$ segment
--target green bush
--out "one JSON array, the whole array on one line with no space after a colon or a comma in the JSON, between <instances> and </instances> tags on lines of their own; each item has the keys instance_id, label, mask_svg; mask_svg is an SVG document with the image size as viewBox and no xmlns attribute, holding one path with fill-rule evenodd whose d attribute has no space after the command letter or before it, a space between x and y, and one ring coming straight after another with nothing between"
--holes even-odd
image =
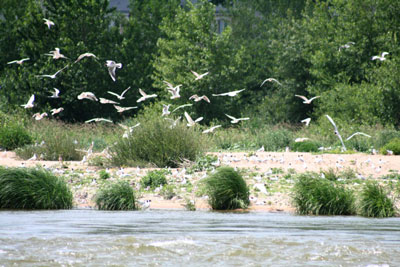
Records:
<instances>
[{"instance_id":1,"label":"green bush","mask_svg":"<svg viewBox=\"0 0 400 267\"><path fill-rule=\"evenodd\" d=\"M297 212L302 215L352 215L355 213L354 208L354 199L353 192L326 179L322 179L317 175L309 173L305 173L300 175L297 179L293 189L292 199Z\"/></svg>"},{"instance_id":2,"label":"green bush","mask_svg":"<svg viewBox=\"0 0 400 267\"><path fill-rule=\"evenodd\" d=\"M307 141L300 142L296 142L292 143L291 148L292 151L303 152L316 152L320 151L318 149L320 146L321 145L315 142L306 140Z\"/></svg>"},{"instance_id":3,"label":"green bush","mask_svg":"<svg viewBox=\"0 0 400 267\"><path fill-rule=\"evenodd\" d=\"M165 175L169 173L168 172L167 170L156 170L152 171L149 171L146 176L143 177L140 181L141 187L144 188L151 187L149 188L154 189L162 185L163 185L167 184L167 180Z\"/></svg>"},{"instance_id":4,"label":"green bush","mask_svg":"<svg viewBox=\"0 0 400 267\"><path fill-rule=\"evenodd\" d=\"M103 169L99 171L99 178L105 180L109 178L110 178L110 173L108 172L104 169Z\"/></svg>"},{"instance_id":5,"label":"green bush","mask_svg":"<svg viewBox=\"0 0 400 267\"><path fill-rule=\"evenodd\" d=\"M165 185L164 187L163 185L162 191L161 189L160 195L164 197L163 198L167 200L171 200L172 198L176 196L175 190L175 186L173 185Z\"/></svg>"},{"instance_id":6,"label":"green bush","mask_svg":"<svg viewBox=\"0 0 400 267\"><path fill-rule=\"evenodd\" d=\"M227 210L241 208L247 208L250 203L249 198L249 189L245 181L241 175L231 167L219 167L211 176L207 177L204 181L207 194L209 198L209 203L213 210Z\"/></svg>"},{"instance_id":7,"label":"green bush","mask_svg":"<svg viewBox=\"0 0 400 267\"><path fill-rule=\"evenodd\" d=\"M206 156L197 157L197 158L193 166L191 166L190 171L194 172L205 171L209 171L215 168L213 164L215 162L219 159L218 158L216 155L204 155Z\"/></svg>"},{"instance_id":8,"label":"green bush","mask_svg":"<svg viewBox=\"0 0 400 267\"><path fill-rule=\"evenodd\" d=\"M99 210L136 210L137 208L135 196L134 191L128 182L118 182L116 183L110 184L103 188L97 193L95 198L95 202Z\"/></svg>"},{"instance_id":9,"label":"green bush","mask_svg":"<svg viewBox=\"0 0 400 267\"><path fill-rule=\"evenodd\" d=\"M389 150L393 151L393 154L396 155L400 155L400 138L395 138L381 148L381 153L383 154L387 154L387 150Z\"/></svg>"},{"instance_id":10,"label":"green bush","mask_svg":"<svg viewBox=\"0 0 400 267\"><path fill-rule=\"evenodd\" d=\"M0 168L0 208L5 209L70 209L72 206L73 197L71 192L66 183L61 179L55 176L50 172L42 169L26 168Z\"/></svg>"},{"instance_id":11,"label":"green bush","mask_svg":"<svg viewBox=\"0 0 400 267\"><path fill-rule=\"evenodd\" d=\"M389 198L383 188L376 182L367 182L362 189L360 196L359 206L361 207L359 212L361 216L370 217L376 217L380 218L387 217L393 217L395 214L395 210L393 201Z\"/></svg>"},{"instance_id":12,"label":"green bush","mask_svg":"<svg viewBox=\"0 0 400 267\"><path fill-rule=\"evenodd\" d=\"M0 133L0 147L4 148L8 150L13 150L19 147L21 147L28 144L31 144L33 139L29 133L23 126L16 123L6 123L2 125L1 124Z\"/></svg>"},{"instance_id":13,"label":"green bush","mask_svg":"<svg viewBox=\"0 0 400 267\"><path fill-rule=\"evenodd\" d=\"M174 127L171 122L158 115L153 117L151 113L138 116L138 122L141 122L140 126L135 128L128 138L120 138L117 143L111 149L112 163L118 166L124 165L135 166L146 166L151 165L159 167L166 167L164 166L176 167L185 160L189 160L194 161L199 154L202 154L205 149L204 142L204 138L194 125L194 127L187 127L185 122L180 121Z\"/></svg>"}]
</instances>

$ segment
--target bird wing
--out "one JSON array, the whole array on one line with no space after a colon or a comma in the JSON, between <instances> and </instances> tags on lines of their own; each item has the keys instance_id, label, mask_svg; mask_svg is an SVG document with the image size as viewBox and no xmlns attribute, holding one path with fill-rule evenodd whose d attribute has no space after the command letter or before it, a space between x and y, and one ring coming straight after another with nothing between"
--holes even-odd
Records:
<instances>
[{"instance_id":1,"label":"bird wing","mask_svg":"<svg viewBox=\"0 0 400 267\"><path fill-rule=\"evenodd\" d=\"M349 140L356 135L363 135L367 137L372 137L369 135L361 132L357 132L353 134L346 139L347 142Z\"/></svg>"},{"instance_id":2,"label":"bird wing","mask_svg":"<svg viewBox=\"0 0 400 267\"><path fill-rule=\"evenodd\" d=\"M180 106L179 106L172 111L173 112L181 108L188 107L186 106L191 106L194 104L185 104Z\"/></svg>"},{"instance_id":3,"label":"bird wing","mask_svg":"<svg viewBox=\"0 0 400 267\"><path fill-rule=\"evenodd\" d=\"M148 96L147 95L143 90L139 88L139 93L144 97Z\"/></svg>"},{"instance_id":4,"label":"bird wing","mask_svg":"<svg viewBox=\"0 0 400 267\"><path fill-rule=\"evenodd\" d=\"M115 67L108 67L109 74L113 81L115 82Z\"/></svg>"},{"instance_id":5,"label":"bird wing","mask_svg":"<svg viewBox=\"0 0 400 267\"><path fill-rule=\"evenodd\" d=\"M116 93L109 91L106 92L110 94L111 94L117 97L118 98L122 97Z\"/></svg>"},{"instance_id":6,"label":"bird wing","mask_svg":"<svg viewBox=\"0 0 400 267\"><path fill-rule=\"evenodd\" d=\"M233 120L236 120L236 118L227 114L225 114L227 117Z\"/></svg>"},{"instance_id":7,"label":"bird wing","mask_svg":"<svg viewBox=\"0 0 400 267\"><path fill-rule=\"evenodd\" d=\"M201 77L200 76L198 73L192 70L191 71L196 77L197 78Z\"/></svg>"},{"instance_id":8,"label":"bird wing","mask_svg":"<svg viewBox=\"0 0 400 267\"><path fill-rule=\"evenodd\" d=\"M332 118L328 115L325 115L334 127L335 131L337 131L337 127L335 123Z\"/></svg>"},{"instance_id":9,"label":"bird wing","mask_svg":"<svg viewBox=\"0 0 400 267\"><path fill-rule=\"evenodd\" d=\"M321 96L316 96L314 97L313 97L309 100L310 102L315 99L320 97Z\"/></svg>"},{"instance_id":10,"label":"bird wing","mask_svg":"<svg viewBox=\"0 0 400 267\"><path fill-rule=\"evenodd\" d=\"M167 81L162 81L166 84L168 84L166 85L170 88L174 88L172 84Z\"/></svg>"},{"instance_id":11,"label":"bird wing","mask_svg":"<svg viewBox=\"0 0 400 267\"><path fill-rule=\"evenodd\" d=\"M210 103L210 101L208 97L204 95L202 96L203 100L204 100L209 103Z\"/></svg>"},{"instance_id":12,"label":"bird wing","mask_svg":"<svg viewBox=\"0 0 400 267\"><path fill-rule=\"evenodd\" d=\"M198 118L193 122L198 122L204 119L202 118L204 117L200 117Z\"/></svg>"},{"instance_id":13,"label":"bird wing","mask_svg":"<svg viewBox=\"0 0 400 267\"><path fill-rule=\"evenodd\" d=\"M32 105L34 101L35 97L34 95L35 94L31 95L30 99L28 101L27 105Z\"/></svg>"},{"instance_id":14,"label":"bird wing","mask_svg":"<svg viewBox=\"0 0 400 267\"><path fill-rule=\"evenodd\" d=\"M194 124L194 121L193 120L187 112L185 111L184 115L187 120L189 124Z\"/></svg>"},{"instance_id":15,"label":"bird wing","mask_svg":"<svg viewBox=\"0 0 400 267\"><path fill-rule=\"evenodd\" d=\"M295 95L295 96L300 98L304 100L304 101L308 101L308 100L305 96L299 95Z\"/></svg>"},{"instance_id":16,"label":"bird wing","mask_svg":"<svg viewBox=\"0 0 400 267\"><path fill-rule=\"evenodd\" d=\"M189 100L198 98L198 95L196 94L194 96L193 94L190 98L189 96Z\"/></svg>"},{"instance_id":17,"label":"bird wing","mask_svg":"<svg viewBox=\"0 0 400 267\"><path fill-rule=\"evenodd\" d=\"M128 88L124 90L120 96L123 97L123 95L132 87L128 87Z\"/></svg>"},{"instance_id":18,"label":"bird wing","mask_svg":"<svg viewBox=\"0 0 400 267\"><path fill-rule=\"evenodd\" d=\"M390 53L386 52L383 52L381 55L381 57L384 57Z\"/></svg>"}]
</instances>

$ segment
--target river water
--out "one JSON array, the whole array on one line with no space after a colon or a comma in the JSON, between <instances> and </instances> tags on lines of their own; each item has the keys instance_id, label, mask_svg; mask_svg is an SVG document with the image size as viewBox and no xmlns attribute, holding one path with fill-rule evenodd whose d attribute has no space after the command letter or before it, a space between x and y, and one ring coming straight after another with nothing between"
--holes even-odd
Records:
<instances>
[{"instance_id":1,"label":"river water","mask_svg":"<svg viewBox=\"0 0 400 267\"><path fill-rule=\"evenodd\" d=\"M0 211L0 266L195 266L378 266L400 266L400 218L378 219L370 219L359 217L325 217L299 216L283 213L225 213L206 211L191 211L159 210L123 212L109 212L93 210L68 210L64 211Z\"/></svg>"}]
</instances>

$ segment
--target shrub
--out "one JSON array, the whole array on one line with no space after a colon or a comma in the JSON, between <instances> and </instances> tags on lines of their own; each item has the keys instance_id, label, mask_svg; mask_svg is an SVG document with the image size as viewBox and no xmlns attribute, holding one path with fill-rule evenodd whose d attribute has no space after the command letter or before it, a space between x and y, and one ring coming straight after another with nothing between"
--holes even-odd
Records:
<instances>
[{"instance_id":1,"label":"shrub","mask_svg":"<svg viewBox=\"0 0 400 267\"><path fill-rule=\"evenodd\" d=\"M204 180L206 189L206 193L209 198L209 203L214 210L227 210L241 208L247 208L250 203L249 198L249 189L245 181L242 176L231 167L220 167L212 175L208 177Z\"/></svg>"},{"instance_id":2,"label":"shrub","mask_svg":"<svg viewBox=\"0 0 400 267\"><path fill-rule=\"evenodd\" d=\"M13 209L69 209L72 207L73 195L65 182L48 171L42 169L24 168L0 168L0 208Z\"/></svg>"},{"instance_id":3,"label":"shrub","mask_svg":"<svg viewBox=\"0 0 400 267\"><path fill-rule=\"evenodd\" d=\"M317 215L350 215L354 214L354 199L353 192L328 180L319 178L316 174L304 173L298 177L293 188L293 192L292 199L297 212L302 215L306 215L310 214Z\"/></svg>"},{"instance_id":4,"label":"shrub","mask_svg":"<svg viewBox=\"0 0 400 267\"><path fill-rule=\"evenodd\" d=\"M112 163L119 166L123 165L138 166L154 165L160 167L170 166L171 167L176 167L186 159L194 161L199 154L202 154L205 148L202 134L194 127L187 127L185 122L178 122L174 127L171 122L162 118L159 114L155 117L145 114L138 117L138 121L141 123L140 126L135 128L128 138L121 138L116 145L111 148Z\"/></svg>"},{"instance_id":5,"label":"shrub","mask_svg":"<svg viewBox=\"0 0 400 267\"><path fill-rule=\"evenodd\" d=\"M33 139L32 138L26 129L21 125L14 123L6 123L2 125L1 124L0 133L0 147L2 147L8 150L13 150L19 147L21 147L28 144L31 144Z\"/></svg>"},{"instance_id":6,"label":"shrub","mask_svg":"<svg viewBox=\"0 0 400 267\"><path fill-rule=\"evenodd\" d=\"M400 138L395 138L381 148L381 153L383 154L387 154L387 150L389 150L393 151L393 154L396 155L400 155Z\"/></svg>"},{"instance_id":7,"label":"shrub","mask_svg":"<svg viewBox=\"0 0 400 267\"><path fill-rule=\"evenodd\" d=\"M176 188L172 185L167 185L163 187L160 193L163 197L164 199L169 200L176 196L176 194L174 190Z\"/></svg>"},{"instance_id":8,"label":"shrub","mask_svg":"<svg viewBox=\"0 0 400 267\"><path fill-rule=\"evenodd\" d=\"M165 170L155 170L153 171L149 171L146 176L143 177L140 182L142 188L151 187L149 188L154 189L162 185L163 185L167 184L167 180L165 175L169 172Z\"/></svg>"},{"instance_id":9,"label":"shrub","mask_svg":"<svg viewBox=\"0 0 400 267\"><path fill-rule=\"evenodd\" d=\"M103 188L97 193L95 198L95 202L99 210L136 210L137 208L134 191L128 182L118 182L116 183L110 184Z\"/></svg>"},{"instance_id":10,"label":"shrub","mask_svg":"<svg viewBox=\"0 0 400 267\"><path fill-rule=\"evenodd\" d=\"M377 217L381 218L386 217L393 217L395 214L395 210L393 201L389 198L383 188L376 182L367 182L362 189L360 195L360 199L359 203L360 207L360 211L359 212L361 216L370 217Z\"/></svg>"},{"instance_id":11,"label":"shrub","mask_svg":"<svg viewBox=\"0 0 400 267\"><path fill-rule=\"evenodd\" d=\"M215 162L219 159L218 158L216 155L204 155L206 156L197 157L197 158L194 164L190 169L190 171L194 172L203 171L209 171L215 168L213 164Z\"/></svg>"},{"instance_id":12,"label":"shrub","mask_svg":"<svg viewBox=\"0 0 400 267\"><path fill-rule=\"evenodd\" d=\"M307 141L300 142L296 142L292 143L291 148L292 151L303 152L316 152L320 151L317 149L321 146L317 143L312 141L305 140Z\"/></svg>"},{"instance_id":13,"label":"shrub","mask_svg":"<svg viewBox=\"0 0 400 267\"><path fill-rule=\"evenodd\" d=\"M108 172L104 169L103 169L99 171L99 178L105 180L109 178L110 178L110 173Z\"/></svg>"}]
</instances>

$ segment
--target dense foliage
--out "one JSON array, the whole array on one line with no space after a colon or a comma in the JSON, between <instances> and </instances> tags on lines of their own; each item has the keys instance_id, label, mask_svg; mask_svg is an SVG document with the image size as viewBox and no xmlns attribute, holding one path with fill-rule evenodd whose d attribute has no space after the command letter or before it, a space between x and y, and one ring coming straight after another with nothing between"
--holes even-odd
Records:
<instances>
[{"instance_id":1,"label":"dense foliage","mask_svg":"<svg viewBox=\"0 0 400 267\"><path fill-rule=\"evenodd\" d=\"M391 217L395 216L395 206L393 200L389 198L383 187L376 182L369 182L364 185L360 194L360 199L359 203L360 209L360 215L367 217L379 217L377 218Z\"/></svg>"},{"instance_id":2,"label":"dense foliage","mask_svg":"<svg viewBox=\"0 0 400 267\"><path fill-rule=\"evenodd\" d=\"M0 209L68 209L72 208L73 196L65 181L57 177L50 172L43 169L29 168L6 168L0 167Z\"/></svg>"},{"instance_id":3,"label":"dense foliage","mask_svg":"<svg viewBox=\"0 0 400 267\"><path fill-rule=\"evenodd\" d=\"M388 125L396 127L400 125L400 80L399 56L400 2L395 0L262 1L254 0L226 1L198 1L181 6L178 0L152 0L146 1L130 0L130 16L126 18L109 7L109 1L75 0L60 1L44 0L29 0L19 3L9 0L3 0L0 9L0 110L12 112L35 94L35 107L25 111L30 114L64 106L64 112L54 116L69 121L82 121L97 117L105 117L114 120L122 120L135 114L153 101L167 103L175 107L182 104L193 103L189 113L193 117L204 117L203 124L230 124L225 114L236 116L250 116L253 126L286 122L297 123L310 116L313 122L324 124L322 119L326 113L343 125ZM137 106L139 107L119 114L112 105L102 105L95 101L77 99L77 95L85 91L92 91L96 96L119 101L121 106ZM116 71L117 80L113 83L104 64L107 59L122 63L122 68ZM171 99L164 80L176 85L182 84L180 98ZM135 102L140 96L137 88L143 88L146 93L156 93L159 97L139 103ZM304 104L293 95L322 96L309 104ZM246 88L236 97L216 97L211 95ZM54 59L44 54L57 48L68 58ZM188 102L192 94L207 95L211 101ZM117 99L106 91L121 92L131 86L124 99ZM84 52L94 53L97 58L84 58L75 64L75 59ZM60 89L60 99L48 98L53 87ZM195 80L191 70L201 73L210 72L203 79ZM63 68L55 79L44 78L37 75L52 74ZM21 64L6 64L11 60L31 58ZM387 51L386 60L372 60L373 56L380 55ZM44 23L44 18L51 19L56 24L49 28ZM275 78L279 82L269 81L261 84L266 78ZM366 144L361 142L358 149L366 150Z\"/></svg>"},{"instance_id":4,"label":"dense foliage","mask_svg":"<svg viewBox=\"0 0 400 267\"><path fill-rule=\"evenodd\" d=\"M122 182L111 183L98 191L95 198L96 206L101 210L136 210L137 208L135 195L133 190L129 183L120 181Z\"/></svg>"}]
</instances>

